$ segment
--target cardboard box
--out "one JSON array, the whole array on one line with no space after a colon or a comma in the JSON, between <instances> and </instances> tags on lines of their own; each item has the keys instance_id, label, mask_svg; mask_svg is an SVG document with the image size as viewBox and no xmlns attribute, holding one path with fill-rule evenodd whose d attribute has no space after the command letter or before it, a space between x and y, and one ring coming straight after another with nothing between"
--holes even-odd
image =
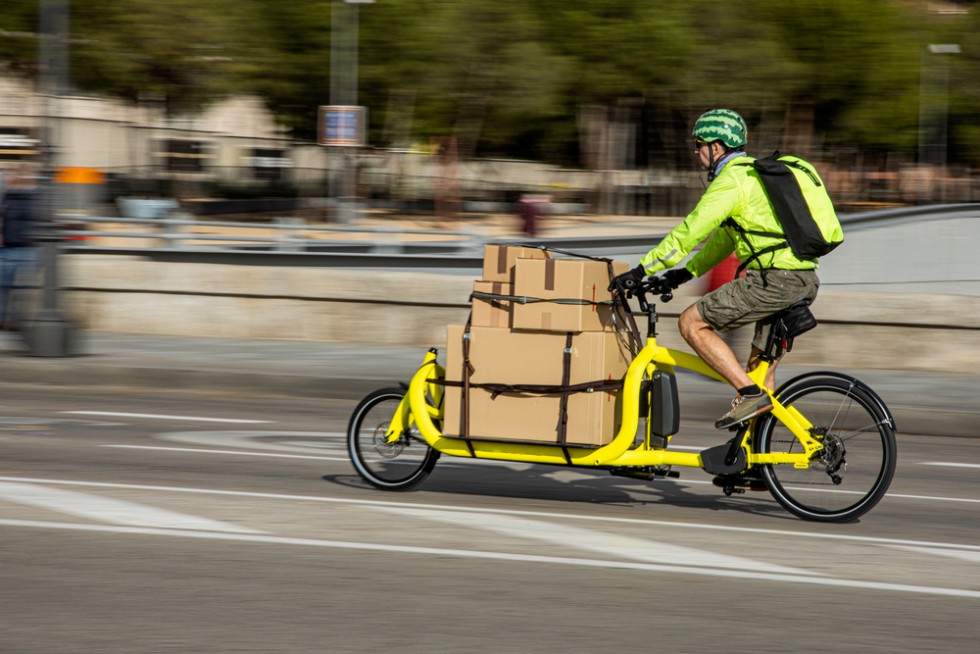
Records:
<instances>
[{"instance_id":1,"label":"cardboard box","mask_svg":"<svg viewBox=\"0 0 980 654\"><path fill-rule=\"evenodd\" d=\"M611 280L608 266L605 262L573 259L556 259L542 260L518 259L515 268L515 295L550 300L587 300L590 304L561 304L553 302L536 302L514 305L511 325L515 329L566 332L604 331L614 329L612 306L591 304L591 302L608 302L613 298L607 289ZM628 272L629 265L624 262L613 262L613 276Z\"/></svg>"},{"instance_id":2,"label":"cardboard box","mask_svg":"<svg viewBox=\"0 0 980 654\"><path fill-rule=\"evenodd\" d=\"M473 297L471 322L472 326L489 327L500 327L507 328L511 327L512 302L508 300L489 299ZM474 281L473 286L473 291L501 295L513 295L513 285L508 283L500 282Z\"/></svg>"},{"instance_id":3,"label":"cardboard box","mask_svg":"<svg viewBox=\"0 0 980 654\"><path fill-rule=\"evenodd\" d=\"M486 245L484 250L483 269L483 281L496 281L514 284L514 269L516 261L520 259L532 259L543 260L550 259L550 253L539 249L520 246Z\"/></svg>"},{"instance_id":4,"label":"cardboard box","mask_svg":"<svg viewBox=\"0 0 980 654\"><path fill-rule=\"evenodd\" d=\"M470 327L470 383L561 385L566 335L541 332L513 332L503 328ZM494 397L490 389L471 388L469 395L469 436L475 439L546 443L558 443L561 395L557 393L539 394L535 393L503 392ZM596 447L609 443L618 431L621 420L621 390L574 393L568 396L565 444ZM617 334L609 332L587 332L572 336L570 384L622 378L631 359L630 353L623 348ZM446 386L443 434L458 437L464 433L462 406L462 387ZM463 376L462 326L450 325L447 332L446 380L461 381Z\"/></svg>"}]
</instances>

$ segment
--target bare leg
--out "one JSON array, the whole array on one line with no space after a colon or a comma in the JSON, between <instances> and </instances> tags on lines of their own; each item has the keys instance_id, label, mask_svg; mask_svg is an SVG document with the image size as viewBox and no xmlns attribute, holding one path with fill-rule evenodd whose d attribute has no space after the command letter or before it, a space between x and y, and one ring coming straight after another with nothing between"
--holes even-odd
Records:
<instances>
[{"instance_id":1,"label":"bare leg","mask_svg":"<svg viewBox=\"0 0 980 654\"><path fill-rule=\"evenodd\" d=\"M696 305L691 305L680 315L678 323L681 334L686 341L705 362L723 377L736 389L754 384L738 361L735 355L724 341L709 324L704 321L697 309Z\"/></svg>"}]
</instances>

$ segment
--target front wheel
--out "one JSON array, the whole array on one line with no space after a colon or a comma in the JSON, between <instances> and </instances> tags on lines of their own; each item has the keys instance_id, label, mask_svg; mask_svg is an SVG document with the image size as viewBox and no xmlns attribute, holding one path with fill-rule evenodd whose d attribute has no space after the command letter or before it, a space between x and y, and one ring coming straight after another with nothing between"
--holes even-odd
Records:
<instances>
[{"instance_id":1,"label":"front wheel","mask_svg":"<svg viewBox=\"0 0 980 654\"><path fill-rule=\"evenodd\" d=\"M778 503L793 514L804 519L826 522L842 522L856 519L874 507L884 496L894 475L897 456L897 445L891 421L872 396L848 380L831 377L815 377L789 383L779 394L780 403L797 409L814 427L814 435L825 447L814 456L807 469L798 469L788 464L763 466L762 471L770 491ZM770 415L759 426L759 451L766 453L799 453L803 446L784 425Z\"/></svg>"},{"instance_id":2,"label":"front wheel","mask_svg":"<svg viewBox=\"0 0 980 654\"><path fill-rule=\"evenodd\" d=\"M356 407L349 422L347 437L348 451L354 467L361 477L376 488L401 491L411 489L424 480L434 467L439 456L439 452L430 448L413 423L408 424L396 442L388 442L386 435L389 426L405 394L401 388L389 388L375 391L363 399Z\"/></svg>"}]
</instances>

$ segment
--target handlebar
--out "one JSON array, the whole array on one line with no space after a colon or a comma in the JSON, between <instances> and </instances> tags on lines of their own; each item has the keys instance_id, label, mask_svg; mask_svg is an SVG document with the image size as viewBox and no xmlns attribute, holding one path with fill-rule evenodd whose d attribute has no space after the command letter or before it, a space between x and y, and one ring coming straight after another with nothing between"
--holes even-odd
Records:
<instances>
[{"instance_id":1,"label":"handlebar","mask_svg":"<svg viewBox=\"0 0 980 654\"><path fill-rule=\"evenodd\" d=\"M677 287L672 285L662 276L653 275L642 280L630 279L623 280L622 282L615 284L615 289L621 293L627 298L635 296L638 300L642 309L645 311L648 304L646 298L648 294L659 294L661 301L668 302L672 300L673 296L672 291Z\"/></svg>"}]
</instances>

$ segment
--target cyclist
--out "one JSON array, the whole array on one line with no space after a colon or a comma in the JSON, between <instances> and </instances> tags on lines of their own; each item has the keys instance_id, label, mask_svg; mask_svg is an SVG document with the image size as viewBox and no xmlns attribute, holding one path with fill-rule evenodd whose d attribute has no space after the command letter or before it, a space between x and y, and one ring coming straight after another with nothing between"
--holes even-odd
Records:
<instances>
[{"instance_id":1,"label":"cyclist","mask_svg":"<svg viewBox=\"0 0 980 654\"><path fill-rule=\"evenodd\" d=\"M724 222L730 217L743 230L783 233L758 175L751 165L728 165L734 160L746 156L747 128L742 116L730 109L711 109L697 119L693 131L695 153L701 166L707 171L708 187L693 211L641 260L640 265L619 277L637 281L667 268L664 278L673 287L705 274L733 253L743 263L748 262L746 274L709 293L685 310L679 318L680 333L697 354L738 391L730 410L715 423L719 430L734 426L772 410L772 403L768 394L752 382L732 351L719 334L754 322L756 326L747 370L757 367L768 335L765 319L799 301L815 299L819 287L815 261L797 259L788 247L772 250L760 256L755 255L774 242L772 237L745 233ZM702 240L707 242L683 267L675 268ZM772 362L764 384L771 389L775 386L774 373L777 362Z\"/></svg>"}]
</instances>

